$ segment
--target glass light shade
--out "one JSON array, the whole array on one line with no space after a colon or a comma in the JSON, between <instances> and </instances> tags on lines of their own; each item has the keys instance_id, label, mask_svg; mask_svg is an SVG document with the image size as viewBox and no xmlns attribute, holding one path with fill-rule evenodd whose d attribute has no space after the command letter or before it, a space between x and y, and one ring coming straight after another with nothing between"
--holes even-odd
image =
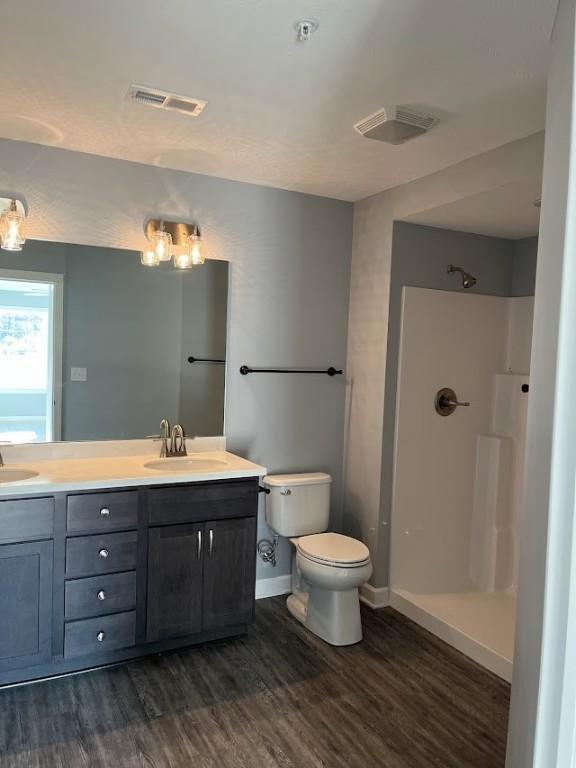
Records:
<instances>
[{"instance_id":1,"label":"glass light shade","mask_svg":"<svg viewBox=\"0 0 576 768\"><path fill-rule=\"evenodd\" d=\"M205 256L202 251L202 240L199 229L195 227L195 231L189 236L188 241L189 250L191 261L193 265L202 265L205 261Z\"/></svg>"},{"instance_id":2,"label":"glass light shade","mask_svg":"<svg viewBox=\"0 0 576 768\"><path fill-rule=\"evenodd\" d=\"M152 238L152 247L155 253L157 254L159 261L169 261L172 256L172 238L170 233L160 230L156 230Z\"/></svg>"},{"instance_id":3,"label":"glass light shade","mask_svg":"<svg viewBox=\"0 0 576 768\"><path fill-rule=\"evenodd\" d=\"M26 239L26 221L25 216L21 215L17 210L15 201L12 201L9 210L3 214L0 220L0 245L3 250L12 251L21 251Z\"/></svg>"},{"instance_id":4,"label":"glass light shade","mask_svg":"<svg viewBox=\"0 0 576 768\"><path fill-rule=\"evenodd\" d=\"M190 253L186 251L179 253L175 253L173 257L174 267L178 269L190 269L193 267L193 263L192 258Z\"/></svg>"},{"instance_id":5,"label":"glass light shade","mask_svg":"<svg viewBox=\"0 0 576 768\"><path fill-rule=\"evenodd\" d=\"M155 251L142 251L140 259L142 265L150 267L157 267L160 263L160 259Z\"/></svg>"}]
</instances>

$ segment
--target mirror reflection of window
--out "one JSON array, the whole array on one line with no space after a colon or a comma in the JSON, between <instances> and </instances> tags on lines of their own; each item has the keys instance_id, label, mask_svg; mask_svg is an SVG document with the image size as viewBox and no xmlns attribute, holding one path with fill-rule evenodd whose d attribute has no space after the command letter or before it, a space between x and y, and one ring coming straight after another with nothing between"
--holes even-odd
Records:
<instances>
[{"instance_id":1,"label":"mirror reflection of window","mask_svg":"<svg viewBox=\"0 0 576 768\"><path fill-rule=\"evenodd\" d=\"M58 306L61 301L62 276L41 276L37 273L5 270L0 269L0 441L18 443L51 441L60 437L59 409L56 397L60 392L61 345L62 331Z\"/></svg>"}]
</instances>

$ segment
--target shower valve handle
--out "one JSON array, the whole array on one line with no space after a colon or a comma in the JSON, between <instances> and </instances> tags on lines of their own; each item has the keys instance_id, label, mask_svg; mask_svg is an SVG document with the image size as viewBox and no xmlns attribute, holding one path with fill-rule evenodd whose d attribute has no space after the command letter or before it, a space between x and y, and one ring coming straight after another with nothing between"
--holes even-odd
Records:
<instances>
[{"instance_id":1,"label":"shower valve handle","mask_svg":"<svg viewBox=\"0 0 576 768\"><path fill-rule=\"evenodd\" d=\"M440 404L455 408L458 407L468 407L472 404L469 402L461 402L443 397L440 400Z\"/></svg>"},{"instance_id":2,"label":"shower valve handle","mask_svg":"<svg viewBox=\"0 0 576 768\"><path fill-rule=\"evenodd\" d=\"M435 411L442 416L449 416L459 407L468 407L472 404L467 401L459 401L456 392L447 386L437 391L434 401Z\"/></svg>"}]
</instances>

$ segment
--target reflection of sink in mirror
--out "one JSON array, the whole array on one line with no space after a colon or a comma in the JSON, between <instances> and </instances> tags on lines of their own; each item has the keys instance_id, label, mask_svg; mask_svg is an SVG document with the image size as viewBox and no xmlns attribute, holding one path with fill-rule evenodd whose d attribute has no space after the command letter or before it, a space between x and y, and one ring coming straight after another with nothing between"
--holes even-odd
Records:
<instances>
[{"instance_id":1,"label":"reflection of sink in mirror","mask_svg":"<svg viewBox=\"0 0 576 768\"><path fill-rule=\"evenodd\" d=\"M144 464L145 468L160 471L192 472L202 470L217 471L228 465L228 462L222 459L208 458L200 456L189 456L180 458L168 458L149 461Z\"/></svg>"},{"instance_id":2,"label":"reflection of sink in mirror","mask_svg":"<svg viewBox=\"0 0 576 768\"><path fill-rule=\"evenodd\" d=\"M38 472L30 470L14 468L0 468L0 484L14 482L33 478L37 476Z\"/></svg>"}]
</instances>

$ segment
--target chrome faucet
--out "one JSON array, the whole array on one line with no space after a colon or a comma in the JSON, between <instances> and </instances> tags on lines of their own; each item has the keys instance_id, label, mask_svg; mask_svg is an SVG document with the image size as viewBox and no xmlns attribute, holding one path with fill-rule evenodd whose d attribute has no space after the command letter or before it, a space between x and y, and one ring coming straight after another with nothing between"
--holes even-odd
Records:
<instances>
[{"instance_id":1,"label":"chrome faucet","mask_svg":"<svg viewBox=\"0 0 576 768\"><path fill-rule=\"evenodd\" d=\"M169 420L164 418L160 423L160 434L147 436L156 439L161 439L160 458L182 457L187 455L185 436L183 427L177 423L171 430ZM0 467L1 465L1 456L0 458Z\"/></svg>"},{"instance_id":2,"label":"chrome faucet","mask_svg":"<svg viewBox=\"0 0 576 768\"><path fill-rule=\"evenodd\" d=\"M170 446L167 455L168 457L185 456L187 455L185 437L183 427L179 424L177 424L172 428L170 442Z\"/></svg>"},{"instance_id":3,"label":"chrome faucet","mask_svg":"<svg viewBox=\"0 0 576 768\"><path fill-rule=\"evenodd\" d=\"M168 454L168 450L167 443L170 436L170 425L168 420L164 418L160 423L160 435L161 443L160 458L165 458Z\"/></svg>"}]
</instances>

